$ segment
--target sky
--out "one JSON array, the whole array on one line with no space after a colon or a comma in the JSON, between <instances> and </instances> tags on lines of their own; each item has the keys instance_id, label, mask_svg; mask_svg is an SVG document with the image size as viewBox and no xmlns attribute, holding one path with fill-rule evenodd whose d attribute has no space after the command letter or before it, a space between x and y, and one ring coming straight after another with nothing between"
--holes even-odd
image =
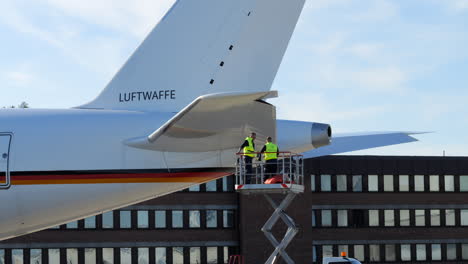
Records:
<instances>
[{"instance_id":1,"label":"sky","mask_svg":"<svg viewBox=\"0 0 468 264\"><path fill-rule=\"evenodd\" d=\"M418 155L441 156L444 152L448 156L468 156L468 29L468 0L307 0L306 4L272 88L279 91L280 97L271 101L278 107L278 118L329 123L335 132L390 131L427 131L433 133L417 136L419 142L350 153L370 155ZM0 34L1 38L0 61L0 106L17 105L26 100L33 108L70 108L90 101L100 92L174 2L174 0L18 0L14 1L0 1Z\"/></svg>"}]
</instances>

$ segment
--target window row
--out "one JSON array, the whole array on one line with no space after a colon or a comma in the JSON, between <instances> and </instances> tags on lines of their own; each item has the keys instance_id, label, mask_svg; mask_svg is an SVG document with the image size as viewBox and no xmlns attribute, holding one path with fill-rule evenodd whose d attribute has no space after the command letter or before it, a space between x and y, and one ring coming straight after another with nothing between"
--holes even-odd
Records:
<instances>
[{"instance_id":1,"label":"window row","mask_svg":"<svg viewBox=\"0 0 468 264\"><path fill-rule=\"evenodd\" d=\"M457 176L453 175L343 175L335 175L323 174L321 175L311 175L311 190L314 192L468 192L468 175L461 175Z\"/></svg>"},{"instance_id":2,"label":"window row","mask_svg":"<svg viewBox=\"0 0 468 264\"><path fill-rule=\"evenodd\" d=\"M234 192L234 180L233 176L227 176L220 179L211 181L204 184L195 185L183 191L188 192Z\"/></svg>"},{"instance_id":3,"label":"window row","mask_svg":"<svg viewBox=\"0 0 468 264\"><path fill-rule=\"evenodd\" d=\"M202 263L213 264L228 263L229 256L235 253L236 248L230 247L157 247L155 248L83 248L39 249L0 249L0 263L13 264L33 263L36 264L58 264L62 263L73 264L121 263L124 264L146 264L150 263L167 264Z\"/></svg>"},{"instance_id":4,"label":"window row","mask_svg":"<svg viewBox=\"0 0 468 264\"><path fill-rule=\"evenodd\" d=\"M451 227L468 226L468 209L357 209L347 210L317 209L312 210L312 227L351 227L355 228L360 227L418 227L431 226L435 227L440 226Z\"/></svg>"},{"instance_id":5,"label":"window row","mask_svg":"<svg viewBox=\"0 0 468 264\"><path fill-rule=\"evenodd\" d=\"M89 217L83 220L78 221L74 221L64 225L52 228L53 229L153 229L176 228L235 228L235 210L140 210L136 211L126 210L119 210L107 212L101 215Z\"/></svg>"},{"instance_id":6,"label":"window row","mask_svg":"<svg viewBox=\"0 0 468 264\"><path fill-rule=\"evenodd\" d=\"M377 263L378 262L397 262L426 261L424 262L431 261L431 263L435 261L453 261L468 260L468 244L440 244L436 243L430 244L381 244L359 245L321 245L313 246L313 263L321 263L321 258L326 257L338 256L340 252L347 252L348 256L359 260L363 262Z\"/></svg>"}]
</instances>

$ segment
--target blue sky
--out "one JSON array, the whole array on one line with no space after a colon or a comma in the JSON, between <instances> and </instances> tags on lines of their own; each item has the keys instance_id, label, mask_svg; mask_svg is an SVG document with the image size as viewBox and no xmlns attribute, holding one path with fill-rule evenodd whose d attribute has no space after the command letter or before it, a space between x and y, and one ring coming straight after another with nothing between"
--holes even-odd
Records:
<instances>
[{"instance_id":1,"label":"blue sky","mask_svg":"<svg viewBox=\"0 0 468 264\"><path fill-rule=\"evenodd\" d=\"M434 131L435 133L418 136L421 142L357 152L357 154L400 155L441 155L445 149L447 155L468 156L468 0L308 0L273 87L280 92L280 98L271 101L278 105L279 118L331 123L335 132L382 131ZM88 102L98 94L171 5L173 0L143 0L135 1L113 0L18 0L0 2L0 33L2 37L2 48L0 52L0 81L1 87L0 106L18 104L24 101L37 108L68 108Z\"/></svg>"}]
</instances>

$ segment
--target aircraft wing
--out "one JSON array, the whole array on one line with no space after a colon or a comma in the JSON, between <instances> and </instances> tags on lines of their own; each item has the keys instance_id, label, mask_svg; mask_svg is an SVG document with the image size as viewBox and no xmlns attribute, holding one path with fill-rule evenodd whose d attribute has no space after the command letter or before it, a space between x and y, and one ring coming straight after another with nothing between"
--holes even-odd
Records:
<instances>
[{"instance_id":1,"label":"aircraft wing","mask_svg":"<svg viewBox=\"0 0 468 264\"><path fill-rule=\"evenodd\" d=\"M174 152L203 152L230 149L237 149L242 143L244 138L251 132L256 132L259 139L263 140L268 136L275 136L276 126L276 111L274 106L262 100L277 97L277 91L268 91L266 92L247 92L223 93L200 96L150 135L128 140L126 144L133 147L151 150Z\"/></svg>"},{"instance_id":2,"label":"aircraft wing","mask_svg":"<svg viewBox=\"0 0 468 264\"><path fill-rule=\"evenodd\" d=\"M317 157L330 155L373 148L419 141L410 135L423 134L420 132L375 132L373 133L340 134L334 134L330 145L312 150L304 153L304 157L307 158Z\"/></svg>"}]
</instances>

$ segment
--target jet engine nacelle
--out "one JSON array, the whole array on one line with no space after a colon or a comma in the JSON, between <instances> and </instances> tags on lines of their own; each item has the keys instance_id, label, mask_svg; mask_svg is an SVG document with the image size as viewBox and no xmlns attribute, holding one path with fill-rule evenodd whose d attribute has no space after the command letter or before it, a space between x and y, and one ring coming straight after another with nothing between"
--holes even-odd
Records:
<instances>
[{"instance_id":1,"label":"jet engine nacelle","mask_svg":"<svg viewBox=\"0 0 468 264\"><path fill-rule=\"evenodd\" d=\"M280 151L290 151L296 153L300 153L331 144L332 131L331 126L327 124L308 122L284 120L277 120L277 135L278 139L277 141Z\"/></svg>"}]
</instances>

